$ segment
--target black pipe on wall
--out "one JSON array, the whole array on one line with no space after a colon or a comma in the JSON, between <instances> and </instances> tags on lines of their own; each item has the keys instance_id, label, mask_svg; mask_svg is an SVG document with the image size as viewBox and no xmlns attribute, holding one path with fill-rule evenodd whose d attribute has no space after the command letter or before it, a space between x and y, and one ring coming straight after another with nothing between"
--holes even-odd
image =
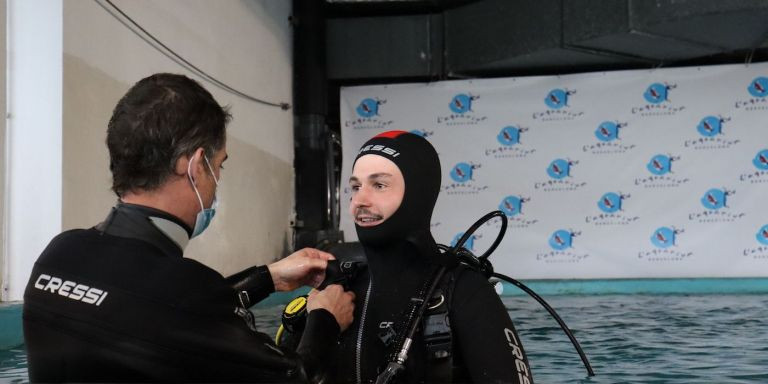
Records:
<instances>
[{"instance_id":1,"label":"black pipe on wall","mask_svg":"<svg viewBox=\"0 0 768 384\"><path fill-rule=\"evenodd\" d=\"M341 236L337 228L332 228L337 222L334 218L335 207L332 180L328 173L333 171L333 164L328 161L330 134L326 121L328 87L326 75L325 32L325 22L324 1L294 0L292 22L294 29L293 69L294 119L294 143L295 203L296 218L294 224L295 233L294 244L295 249L306 247L316 247L328 242L337 242Z\"/></svg>"}]
</instances>

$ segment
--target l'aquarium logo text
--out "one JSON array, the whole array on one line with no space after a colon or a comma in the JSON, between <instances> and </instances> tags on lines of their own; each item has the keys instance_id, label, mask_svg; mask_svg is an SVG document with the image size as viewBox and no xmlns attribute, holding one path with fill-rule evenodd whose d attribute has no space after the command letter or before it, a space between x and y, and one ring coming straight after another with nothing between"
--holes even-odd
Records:
<instances>
[{"instance_id":1,"label":"l'aquarium logo text","mask_svg":"<svg viewBox=\"0 0 768 384\"><path fill-rule=\"evenodd\" d=\"M756 247L751 248L747 248L743 250L743 255L755 259L768 259L768 223L759 229L755 235L755 239L759 245Z\"/></svg>"},{"instance_id":2,"label":"l'aquarium logo text","mask_svg":"<svg viewBox=\"0 0 768 384\"><path fill-rule=\"evenodd\" d=\"M569 100L570 96L576 93L576 90L574 90L557 88L550 91L549 92L544 99L544 103L549 108L545 111L539 112L534 112L532 115L533 119L544 121L571 121L584 115L584 111L574 111L570 109Z\"/></svg>"},{"instance_id":3,"label":"l'aquarium logo text","mask_svg":"<svg viewBox=\"0 0 768 384\"><path fill-rule=\"evenodd\" d=\"M638 252L638 258L646 260L650 262L679 261L689 257L693 256L693 252L685 252L677 250L677 235L683 233L685 229L679 229L672 227L663 226L656 229L650 237L651 244L656 248L652 250Z\"/></svg>"},{"instance_id":4,"label":"l'aquarium logo text","mask_svg":"<svg viewBox=\"0 0 768 384\"><path fill-rule=\"evenodd\" d=\"M580 235L582 233L571 230L560 229L553 232L548 239L548 244L552 251L537 254L536 259L548 263L577 263L589 257L589 254L577 252L573 250L574 242L574 238Z\"/></svg>"},{"instance_id":5,"label":"l'aquarium logo text","mask_svg":"<svg viewBox=\"0 0 768 384\"><path fill-rule=\"evenodd\" d=\"M642 116L665 116L674 115L686 108L683 106L675 106L671 103L669 95L671 90L676 88L676 84L662 83L657 82L648 86L642 96L647 103L647 104L631 108L631 114L638 114Z\"/></svg>"},{"instance_id":6,"label":"l'aquarium logo text","mask_svg":"<svg viewBox=\"0 0 768 384\"><path fill-rule=\"evenodd\" d=\"M764 183L768 182L768 149L763 149L758 152L752 160L752 164L756 169L756 171L749 173L741 174L739 179L743 182L748 182L753 184L758 183Z\"/></svg>"},{"instance_id":7,"label":"l'aquarium logo text","mask_svg":"<svg viewBox=\"0 0 768 384\"><path fill-rule=\"evenodd\" d=\"M452 195L456 194L460 195L477 194L488 189L490 187L478 185L474 180L475 170L481 168L481 164L463 162L459 162L452 167L449 173L450 178L453 182L450 184L442 186L442 190L447 194Z\"/></svg>"},{"instance_id":8,"label":"l'aquarium logo text","mask_svg":"<svg viewBox=\"0 0 768 384\"><path fill-rule=\"evenodd\" d=\"M585 186L587 182L577 182L570 179L573 166L578 164L578 161L574 161L560 158L552 161L545 171L550 178L550 180L541 182L537 182L534 184L534 188L549 192L552 191L570 191L577 190Z\"/></svg>"},{"instance_id":9,"label":"l'aquarium logo text","mask_svg":"<svg viewBox=\"0 0 768 384\"><path fill-rule=\"evenodd\" d=\"M492 156L495 158L522 158L526 157L530 154L535 152L535 149L526 149L522 144L521 135L529 130L527 127L521 127L513 125L509 125L502 128L496 136L496 140L499 146L494 148L488 148L484 151L486 156Z\"/></svg>"},{"instance_id":10,"label":"l'aquarium logo text","mask_svg":"<svg viewBox=\"0 0 768 384\"><path fill-rule=\"evenodd\" d=\"M736 109L742 109L749 111L760 110L764 110L768 109L768 83L768 77L759 76L752 80L747 87L747 93L753 97L743 100L736 101L734 105Z\"/></svg>"},{"instance_id":11,"label":"l'aquarium logo text","mask_svg":"<svg viewBox=\"0 0 768 384\"><path fill-rule=\"evenodd\" d=\"M516 228L526 228L538 222L538 220L534 219L526 218L523 212L523 205L530 201L530 197L524 197L516 195L509 195L502 199L497 208L506 215L508 220L508 226ZM496 227L500 227L500 219L492 220L487 223L492 224L496 224Z\"/></svg>"},{"instance_id":12,"label":"l'aquarium logo text","mask_svg":"<svg viewBox=\"0 0 768 384\"><path fill-rule=\"evenodd\" d=\"M664 188L677 187L688 182L689 178L680 178L672 175L673 163L681 159L679 156L674 156L667 154L659 154L652 157L646 166L647 171L651 173L651 176L640 178L636 178L634 184L638 186L642 186L646 188Z\"/></svg>"},{"instance_id":13,"label":"l'aquarium logo text","mask_svg":"<svg viewBox=\"0 0 768 384\"><path fill-rule=\"evenodd\" d=\"M697 124L696 129L700 136L699 138L687 140L683 143L685 147L691 147L697 150L722 149L726 149L740 142L740 140L728 140L724 138L724 124L732 119L728 117L715 116L711 115L705 117Z\"/></svg>"},{"instance_id":14,"label":"l'aquarium logo text","mask_svg":"<svg viewBox=\"0 0 768 384\"><path fill-rule=\"evenodd\" d=\"M393 120L388 120L382 119L379 113L380 106L386 103L386 99L370 98L364 98L358 105L355 110L358 118L351 120L344 121L345 126L354 129L384 129L393 124Z\"/></svg>"},{"instance_id":15,"label":"l'aquarium logo text","mask_svg":"<svg viewBox=\"0 0 768 384\"><path fill-rule=\"evenodd\" d=\"M474 101L480 99L480 95L474 95L467 93L461 93L454 96L453 97L448 105L448 109L452 112L448 115L442 116L437 116L437 123L449 126L472 125L476 125L486 120L488 116L480 116L476 115L472 108Z\"/></svg>"},{"instance_id":16,"label":"l'aquarium logo text","mask_svg":"<svg viewBox=\"0 0 768 384\"><path fill-rule=\"evenodd\" d=\"M701 223L715 223L732 222L744 217L747 213L737 213L731 212L727 204L728 196L735 194L735 191L724 189L726 188L712 188L705 192L700 199L700 203L706 209L703 211L690 213L688 217L690 221L697 221Z\"/></svg>"},{"instance_id":17,"label":"l'aquarium logo text","mask_svg":"<svg viewBox=\"0 0 768 384\"><path fill-rule=\"evenodd\" d=\"M598 143L583 146L582 148L584 152L588 152L599 155L606 154L624 153L636 146L634 144L628 145L622 144L620 138L620 130L627 126L627 122L609 121L605 121L600 123L594 132L594 136L598 139Z\"/></svg>"},{"instance_id":18,"label":"l'aquarium logo text","mask_svg":"<svg viewBox=\"0 0 768 384\"><path fill-rule=\"evenodd\" d=\"M631 197L632 195L613 192L610 192L603 194L596 204L602 213L596 215L588 216L585 218L585 222L599 226L609 225L627 225L639 220L639 216L628 216L623 213L623 204L625 200Z\"/></svg>"}]
</instances>

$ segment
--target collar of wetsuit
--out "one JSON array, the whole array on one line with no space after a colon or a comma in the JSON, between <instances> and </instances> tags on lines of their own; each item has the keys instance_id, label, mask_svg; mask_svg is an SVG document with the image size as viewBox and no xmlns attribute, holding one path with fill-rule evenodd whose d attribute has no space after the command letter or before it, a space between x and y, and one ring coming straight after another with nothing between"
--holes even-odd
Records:
<instances>
[{"instance_id":1,"label":"collar of wetsuit","mask_svg":"<svg viewBox=\"0 0 768 384\"><path fill-rule=\"evenodd\" d=\"M355 160L365 155L371 154L384 157L392 161L400 170L403 175L405 186L404 196L398 209L384 222L374 227L362 227L355 225L360 242L366 247L386 247L394 242L406 241L413 244L420 254L439 262L440 254L430 232L430 222L434 207L440 190L441 172L439 157L433 146L422 136L403 131L389 131L378 135L367 141L361 148Z\"/></svg>"},{"instance_id":2,"label":"collar of wetsuit","mask_svg":"<svg viewBox=\"0 0 768 384\"><path fill-rule=\"evenodd\" d=\"M114 236L138 239L149 243L159 248L165 253L172 256L181 256L191 233L191 229L179 219L169 213L146 206L118 202L104 221L95 226L96 230Z\"/></svg>"}]
</instances>

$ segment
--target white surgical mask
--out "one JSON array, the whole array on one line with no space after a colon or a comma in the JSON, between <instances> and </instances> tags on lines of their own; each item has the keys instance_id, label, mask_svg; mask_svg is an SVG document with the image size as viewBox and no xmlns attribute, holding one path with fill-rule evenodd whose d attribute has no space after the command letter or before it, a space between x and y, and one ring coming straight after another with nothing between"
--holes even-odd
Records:
<instances>
[{"instance_id":1,"label":"white surgical mask","mask_svg":"<svg viewBox=\"0 0 768 384\"><path fill-rule=\"evenodd\" d=\"M198 198L202 210L198 212L196 217L195 224L191 237L193 238L201 234L209 225L215 215L215 213L218 203L216 192L214 192L214 198L210 208L205 208L195 182L191 175L191 166L192 162L190 159L188 166L188 176L192 184L194 190ZM207 158L204 154L204 159L213 177L217 187L218 187L219 183Z\"/></svg>"}]
</instances>

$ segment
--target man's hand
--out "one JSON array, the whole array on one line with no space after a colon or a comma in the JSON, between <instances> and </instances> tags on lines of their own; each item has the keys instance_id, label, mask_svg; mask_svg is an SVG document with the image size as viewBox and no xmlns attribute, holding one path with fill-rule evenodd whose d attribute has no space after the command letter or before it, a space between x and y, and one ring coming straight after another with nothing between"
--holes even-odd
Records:
<instances>
[{"instance_id":1,"label":"man's hand","mask_svg":"<svg viewBox=\"0 0 768 384\"><path fill-rule=\"evenodd\" d=\"M304 248L268 266L274 285L276 291L291 291L305 285L316 287L325 279L325 271L327 264L327 260L334 260L333 255L313 248Z\"/></svg>"},{"instance_id":2,"label":"man's hand","mask_svg":"<svg viewBox=\"0 0 768 384\"><path fill-rule=\"evenodd\" d=\"M315 309L325 309L333 315L339 325L342 332L346 330L353 322L354 302L355 295L352 291L345 292L342 286L337 284L328 285L323 291L313 290L309 293L307 303L307 310L310 312Z\"/></svg>"}]
</instances>

